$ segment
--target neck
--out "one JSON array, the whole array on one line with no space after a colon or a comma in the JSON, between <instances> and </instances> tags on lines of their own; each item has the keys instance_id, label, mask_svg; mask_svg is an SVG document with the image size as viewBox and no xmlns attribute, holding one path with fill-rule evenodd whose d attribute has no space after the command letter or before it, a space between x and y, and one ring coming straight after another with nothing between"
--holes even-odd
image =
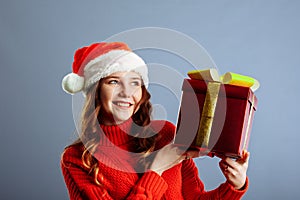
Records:
<instances>
[{"instance_id":1,"label":"neck","mask_svg":"<svg viewBox=\"0 0 300 200\"><path fill-rule=\"evenodd\" d=\"M111 114L106 113L102 112L100 114L101 116L105 116L106 117L101 117L100 122L101 125L110 126L120 125L127 122L127 121L131 119L132 118L130 118L126 120L116 120L116 118Z\"/></svg>"},{"instance_id":2,"label":"neck","mask_svg":"<svg viewBox=\"0 0 300 200\"><path fill-rule=\"evenodd\" d=\"M100 124L101 132L104 133L101 138L100 145L109 146L121 146L125 144L126 144L133 139L133 136L130 135L133 122L131 118L128 120L118 124Z\"/></svg>"}]
</instances>

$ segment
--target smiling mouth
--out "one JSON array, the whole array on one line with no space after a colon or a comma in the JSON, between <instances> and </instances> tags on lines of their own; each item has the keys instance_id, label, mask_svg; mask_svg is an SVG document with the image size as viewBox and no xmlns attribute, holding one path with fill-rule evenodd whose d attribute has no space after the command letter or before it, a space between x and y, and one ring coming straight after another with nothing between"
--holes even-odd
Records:
<instances>
[{"instance_id":1,"label":"smiling mouth","mask_svg":"<svg viewBox=\"0 0 300 200\"><path fill-rule=\"evenodd\" d=\"M114 101L113 104L119 106L120 107L124 107L128 108L132 106L134 104L132 104L128 102L124 102Z\"/></svg>"}]
</instances>

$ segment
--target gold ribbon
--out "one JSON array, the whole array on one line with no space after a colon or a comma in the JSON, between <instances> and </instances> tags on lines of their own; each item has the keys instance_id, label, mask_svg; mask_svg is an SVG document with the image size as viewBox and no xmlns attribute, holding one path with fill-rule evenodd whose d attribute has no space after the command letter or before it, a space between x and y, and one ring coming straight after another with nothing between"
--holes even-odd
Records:
<instances>
[{"instance_id":1,"label":"gold ribbon","mask_svg":"<svg viewBox=\"0 0 300 200\"><path fill-rule=\"evenodd\" d=\"M207 148L208 146L211 130L215 112L219 92L221 83L217 82L209 82L207 85L207 90L204 104L202 112L197 135L196 140L196 145L198 146Z\"/></svg>"}]
</instances>

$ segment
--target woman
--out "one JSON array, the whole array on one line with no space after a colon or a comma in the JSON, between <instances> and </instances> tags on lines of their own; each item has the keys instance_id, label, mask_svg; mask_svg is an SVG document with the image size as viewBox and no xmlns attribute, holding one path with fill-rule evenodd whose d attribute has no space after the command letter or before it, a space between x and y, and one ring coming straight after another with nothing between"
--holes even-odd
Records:
<instances>
[{"instance_id":1,"label":"woman","mask_svg":"<svg viewBox=\"0 0 300 200\"><path fill-rule=\"evenodd\" d=\"M74 57L73 72L65 77L62 84L65 91L72 94L83 90L85 97L85 103L82 115L81 128L78 140L66 148L62 155L61 166L63 174L69 193L70 199L229 199L240 199L248 188L248 180L246 176L249 156L249 152L244 152L243 158L235 161L229 158L222 158L220 162L220 168L225 176L227 181L214 190L208 192L204 190L204 185L198 176L198 171L191 157L197 157L199 153L190 151L185 152L172 145L175 131L175 126L169 122L150 120L151 109L150 96L147 90L148 80L147 67L142 59L130 50L126 44L118 42L104 43L93 44L77 50Z\"/></svg>"}]
</instances>

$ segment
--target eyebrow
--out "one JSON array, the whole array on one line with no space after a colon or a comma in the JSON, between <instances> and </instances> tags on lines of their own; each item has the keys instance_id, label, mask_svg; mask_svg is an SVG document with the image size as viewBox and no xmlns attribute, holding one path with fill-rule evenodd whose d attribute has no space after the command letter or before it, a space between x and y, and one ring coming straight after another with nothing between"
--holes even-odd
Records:
<instances>
[{"instance_id":1,"label":"eyebrow","mask_svg":"<svg viewBox=\"0 0 300 200\"><path fill-rule=\"evenodd\" d=\"M132 77L129 79L136 80L141 80L141 78L139 77Z\"/></svg>"},{"instance_id":2,"label":"eyebrow","mask_svg":"<svg viewBox=\"0 0 300 200\"><path fill-rule=\"evenodd\" d=\"M117 76L108 76L106 77L105 78L105 79L114 78L119 79L121 77Z\"/></svg>"}]
</instances>

